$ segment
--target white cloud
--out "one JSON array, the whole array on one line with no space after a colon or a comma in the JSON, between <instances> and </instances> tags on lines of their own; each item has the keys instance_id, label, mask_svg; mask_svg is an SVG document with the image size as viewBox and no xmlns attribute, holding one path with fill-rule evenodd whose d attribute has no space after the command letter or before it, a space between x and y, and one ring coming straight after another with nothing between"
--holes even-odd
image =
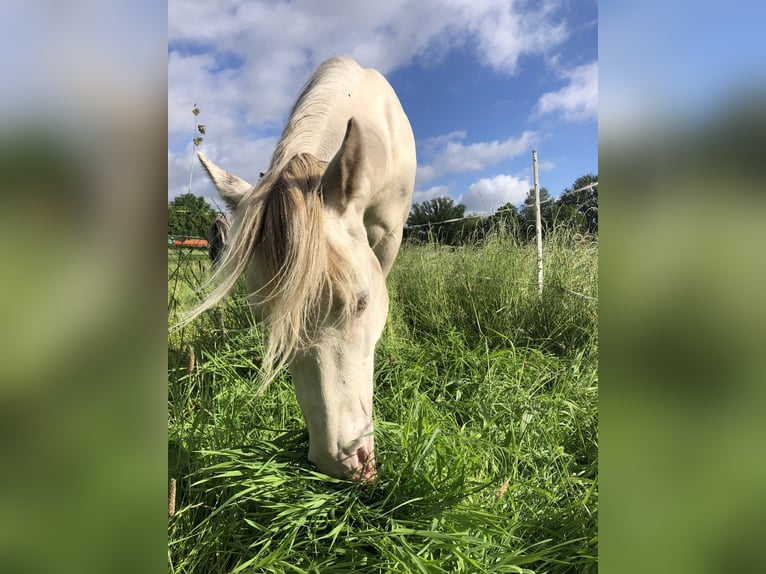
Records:
<instances>
[{"instance_id":1,"label":"white cloud","mask_svg":"<svg viewBox=\"0 0 766 574\"><path fill-rule=\"evenodd\" d=\"M467 136L467 132L464 130L458 130L442 135L428 138L419 143L421 149L421 153L430 156L435 155L439 150L441 148L456 139L463 139Z\"/></svg>"},{"instance_id":2,"label":"white cloud","mask_svg":"<svg viewBox=\"0 0 766 574\"><path fill-rule=\"evenodd\" d=\"M255 183L258 179L260 172L265 171L268 167L272 153L277 141L275 137L251 140L219 142L204 142L199 148L210 160L220 167L251 183ZM192 149L191 141L183 151L168 151L168 192L169 198L189 192L189 179L192 161L194 162L191 191L208 199L209 203L215 205L214 201L223 206L216 190L201 166Z\"/></svg>"},{"instance_id":3,"label":"white cloud","mask_svg":"<svg viewBox=\"0 0 766 574\"><path fill-rule=\"evenodd\" d=\"M468 192L459 197L457 201L466 204L466 213L488 213L493 212L504 204L509 203L516 205L522 204L531 186L530 181L510 175L498 175L491 178L483 178L469 186Z\"/></svg>"},{"instance_id":4,"label":"white cloud","mask_svg":"<svg viewBox=\"0 0 766 574\"><path fill-rule=\"evenodd\" d=\"M519 55L549 53L567 37L566 25L556 15L558 3L548 0L533 4L510 2L506 0L397 0L361 2L357 0L297 0L293 2L265 2L233 0L202 4L196 0L171 0L168 5L168 37L170 42L183 41L214 45L219 50L251 54L253 66L262 66L267 54L269 67L278 69L288 62L272 62L273 54L291 54L292 65L312 59L314 64L332 53L343 53L365 61L365 65L377 67L384 73L417 57L436 57L457 43L470 42L483 62L500 71L514 73Z\"/></svg>"},{"instance_id":5,"label":"white cloud","mask_svg":"<svg viewBox=\"0 0 766 574\"><path fill-rule=\"evenodd\" d=\"M188 100L205 101L208 108L225 117L255 125L280 123L292 104L302 83L317 64L328 56L342 54L357 58L363 66L376 68L385 74L416 59L437 59L456 45L470 45L482 63L504 73L514 73L520 55L551 53L566 37L564 26L557 18L550 2L532 10L504 0L389 0L385 2L360 2L352 0L299 0L292 2L242 2L238 0L210 3L193 0L171 0L168 5L169 75L169 129L172 135L186 127L182 121L189 105L180 105ZM235 69L225 69L227 62L237 61ZM227 129L232 125L226 122L220 129Z\"/></svg>"},{"instance_id":6,"label":"white cloud","mask_svg":"<svg viewBox=\"0 0 766 574\"><path fill-rule=\"evenodd\" d=\"M550 1L534 3L538 8L534 11L525 6L523 10L513 2L493 2L483 8L481 2L472 2L480 11L472 25L478 44L479 54L488 65L501 72L515 73L520 56L527 54L546 54L566 40L568 36L566 24L562 21L557 21L555 15L557 3Z\"/></svg>"},{"instance_id":7,"label":"white cloud","mask_svg":"<svg viewBox=\"0 0 766 574\"><path fill-rule=\"evenodd\" d=\"M465 132L456 132L428 140L433 157L430 162L419 166L417 172L417 180L418 184L426 183L447 174L475 171L481 170L529 151L537 137L537 133L530 131L525 131L517 138L510 137L504 140L497 140L464 144L454 140L465 136Z\"/></svg>"},{"instance_id":8,"label":"white cloud","mask_svg":"<svg viewBox=\"0 0 766 574\"><path fill-rule=\"evenodd\" d=\"M555 162L554 162L550 160L540 160L538 163L538 169L541 171L550 171L554 170L556 166Z\"/></svg>"},{"instance_id":9,"label":"white cloud","mask_svg":"<svg viewBox=\"0 0 766 574\"><path fill-rule=\"evenodd\" d=\"M556 92L548 92L541 96L536 107L536 112L540 115L557 112L561 113L563 118L569 121L592 119L597 118L598 98L598 62L593 62L562 73L562 77L568 80L568 84Z\"/></svg>"},{"instance_id":10,"label":"white cloud","mask_svg":"<svg viewBox=\"0 0 766 574\"><path fill-rule=\"evenodd\" d=\"M209 135L230 138L241 138L243 134L240 110L245 106L239 86L241 82L240 71L233 69L226 69L215 71L219 64L213 54L206 54L185 56L172 51L168 58L168 121L169 143L172 147L195 137L192 110L196 103L202 112L196 120L207 126Z\"/></svg>"},{"instance_id":11,"label":"white cloud","mask_svg":"<svg viewBox=\"0 0 766 574\"><path fill-rule=\"evenodd\" d=\"M168 136L170 149L178 150L194 137L191 110L195 102L203 110L199 120L207 126L206 142L245 142L267 136L279 136L284 121L302 85L316 65L329 56L341 54L356 58L364 67L373 67L385 74L418 60L422 62L436 61L458 45L472 50L479 61L501 73L514 75L521 55L551 55L567 37L566 24L556 15L556 3L548 0L533 4L493 0L397 0L361 2L357 0L296 0L289 2L226 0L216 3L193 0L170 0L168 7ZM479 169L516 154L517 139L466 145L453 141L461 134L452 134L447 147L434 143L441 151L432 164L421 169L421 183L432 180L441 173ZM169 170L178 168L169 161Z\"/></svg>"},{"instance_id":12,"label":"white cloud","mask_svg":"<svg viewBox=\"0 0 766 574\"><path fill-rule=\"evenodd\" d=\"M450 190L448 186L440 185L438 186L434 186L422 191L416 189L413 195L412 204L419 203L440 197L450 197Z\"/></svg>"}]
</instances>

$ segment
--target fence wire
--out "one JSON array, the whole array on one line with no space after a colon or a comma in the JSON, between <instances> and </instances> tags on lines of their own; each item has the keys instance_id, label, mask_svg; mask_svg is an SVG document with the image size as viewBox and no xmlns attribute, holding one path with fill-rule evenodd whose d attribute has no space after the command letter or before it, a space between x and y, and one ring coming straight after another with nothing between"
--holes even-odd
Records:
<instances>
[{"instance_id":1,"label":"fence wire","mask_svg":"<svg viewBox=\"0 0 766 574\"><path fill-rule=\"evenodd\" d=\"M431 222L422 224L410 225L405 227L409 229L414 229L424 227L430 227L447 223L452 223L471 219L488 217L497 214L514 210L516 207L501 209L492 212L487 212L477 213L462 217L449 219L436 222ZM584 187L562 193L556 198L549 198L540 202L541 205L556 200L563 196L576 193L598 187L598 182L595 182Z\"/></svg>"}]
</instances>

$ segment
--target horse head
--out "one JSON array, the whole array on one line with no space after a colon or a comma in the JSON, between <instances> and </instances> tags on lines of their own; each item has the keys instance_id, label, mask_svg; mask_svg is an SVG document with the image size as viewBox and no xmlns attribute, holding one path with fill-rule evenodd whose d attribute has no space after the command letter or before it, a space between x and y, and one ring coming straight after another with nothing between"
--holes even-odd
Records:
<instances>
[{"instance_id":1,"label":"horse head","mask_svg":"<svg viewBox=\"0 0 766 574\"><path fill-rule=\"evenodd\" d=\"M255 187L215 166L200 153L202 163L233 212L232 237L220 265L224 269L247 257L247 282L251 309L270 327L265 363L281 366L288 363L297 397L309 434L309 460L328 475L355 480L371 480L375 475L372 407L374 350L387 318L388 302L384 269L369 243L363 217L371 189L387 159L380 139L352 119L348 121L344 141L332 160L325 164L309 153L297 153L283 165L273 166Z\"/></svg>"}]
</instances>

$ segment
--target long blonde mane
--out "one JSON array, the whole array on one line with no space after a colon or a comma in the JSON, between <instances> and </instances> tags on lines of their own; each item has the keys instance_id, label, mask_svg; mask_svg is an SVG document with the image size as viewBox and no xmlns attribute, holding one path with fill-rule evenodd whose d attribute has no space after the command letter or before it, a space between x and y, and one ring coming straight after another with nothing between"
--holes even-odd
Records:
<instances>
[{"instance_id":1,"label":"long blonde mane","mask_svg":"<svg viewBox=\"0 0 766 574\"><path fill-rule=\"evenodd\" d=\"M304 153L292 157L281 170L267 174L242 200L235 213L230 242L223 254L219 267L208 283L216 286L200 305L196 307L186 321L190 320L217 304L230 293L257 253L257 269L264 287L249 296L263 314L269 333L263 365L266 376L259 390L263 390L296 350L311 345L318 328L325 322L332 310L336 322L344 322L350 312L350 302L354 297L352 267L325 231L323 223L322 167L314 156Z\"/></svg>"}]
</instances>

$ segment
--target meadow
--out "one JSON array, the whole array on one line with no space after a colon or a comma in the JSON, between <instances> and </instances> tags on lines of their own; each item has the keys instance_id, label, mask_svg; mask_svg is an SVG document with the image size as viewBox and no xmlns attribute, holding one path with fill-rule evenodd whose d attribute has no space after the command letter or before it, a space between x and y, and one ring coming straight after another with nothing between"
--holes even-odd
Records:
<instances>
[{"instance_id":1,"label":"meadow","mask_svg":"<svg viewBox=\"0 0 766 574\"><path fill-rule=\"evenodd\" d=\"M502 234L489 236L478 245L454 248L428 244L404 244L387 282L391 301L388 323L376 350L374 409L379 476L375 485L355 484L323 476L306 459L308 438L287 372L281 374L262 395L256 396L265 333L255 323L243 300L245 289L183 329L168 332L168 478L176 479L175 515L169 519L168 571L175 573L270 572L321 573L463 573L484 572L553 573L597 571L598 443L598 372L597 241L562 232L548 237L545 246L545 288L541 298L536 297L536 249ZM205 252L168 250L169 326L198 299L195 289L210 273Z\"/></svg>"}]
</instances>

